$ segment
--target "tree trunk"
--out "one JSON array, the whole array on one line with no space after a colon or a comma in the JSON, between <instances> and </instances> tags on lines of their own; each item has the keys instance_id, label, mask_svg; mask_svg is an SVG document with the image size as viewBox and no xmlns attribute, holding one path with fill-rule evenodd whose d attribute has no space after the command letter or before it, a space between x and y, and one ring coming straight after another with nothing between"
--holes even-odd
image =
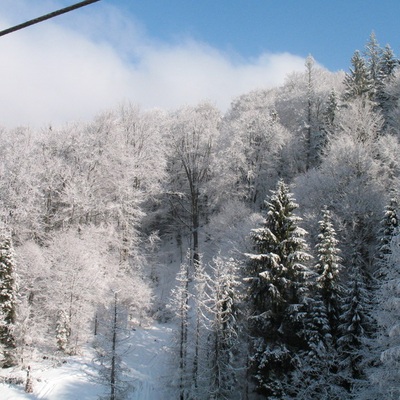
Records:
<instances>
[{"instance_id":1,"label":"tree trunk","mask_svg":"<svg viewBox=\"0 0 400 400\"><path fill-rule=\"evenodd\" d=\"M189 301L189 265L186 266L185 286L184 290L182 294L180 309L180 317L181 321L180 332L180 365L179 363L180 371L180 400L185 400L185 380L187 349L187 341L188 310L187 312Z\"/></svg>"},{"instance_id":2,"label":"tree trunk","mask_svg":"<svg viewBox=\"0 0 400 400\"><path fill-rule=\"evenodd\" d=\"M117 330L117 293L115 293L114 306L114 314L113 325L112 330L113 328L112 343L112 353L111 364L110 385L111 387L110 400L116 400L115 394L116 378L116 352Z\"/></svg>"}]
</instances>

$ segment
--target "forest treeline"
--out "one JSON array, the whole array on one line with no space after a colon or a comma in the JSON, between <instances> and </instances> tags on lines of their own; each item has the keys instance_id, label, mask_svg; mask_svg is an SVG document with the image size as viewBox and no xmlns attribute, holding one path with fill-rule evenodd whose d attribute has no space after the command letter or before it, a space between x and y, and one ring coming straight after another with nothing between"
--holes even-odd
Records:
<instances>
[{"instance_id":1,"label":"forest treeline","mask_svg":"<svg viewBox=\"0 0 400 400\"><path fill-rule=\"evenodd\" d=\"M100 114L90 123L70 123L61 127L0 129L0 322L1 364L6 368L43 354L75 354L88 339L96 335L108 311L116 311L116 292L120 307L125 310L125 323L148 313L162 319L173 318L177 324L174 383L180 400L261 398L278 399L397 399L400 395L399 371L400 353L400 256L397 213L399 200L400 154L400 64L389 45L382 48L372 33L363 50L354 52L349 72L332 73L318 66L310 55L302 72L289 75L281 87L251 91L233 100L225 114L208 102L172 110L145 110L127 103ZM180 268L168 305L154 297L162 275L175 266L167 252L172 249Z\"/></svg>"}]
</instances>

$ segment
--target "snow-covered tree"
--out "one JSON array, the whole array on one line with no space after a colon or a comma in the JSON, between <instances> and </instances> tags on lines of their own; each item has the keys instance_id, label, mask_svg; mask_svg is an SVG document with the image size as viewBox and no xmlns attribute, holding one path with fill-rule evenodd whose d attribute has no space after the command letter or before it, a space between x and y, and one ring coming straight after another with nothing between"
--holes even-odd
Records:
<instances>
[{"instance_id":1,"label":"snow-covered tree","mask_svg":"<svg viewBox=\"0 0 400 400\"><path fill-rule=\"evenodd\" d=\"M206 294L205 292L207 276L205 272L205 268L202 259L202 255L200 255L199 259L195 266L194 277L194 284L193 293L191 294L191 298L193 305L193 309L195 314L193 330L193 353L192 357L193 361L192 374L192 391L191 396L199 396L199 385L200 387L200 394L203 388L200 383L202 376L202 364L205 361L201 354L204 347L202 342L204 326L204 314L202 308L204 298Z\"/></svg>"},{"instance_id":2,"label":"snow-covered tree","mask_svg":"<svg viewBox=\"0 0 400 400\"><path fill-rule=\"evenodd\" d=\"M397 227L392 234L392 238L389 244L384 246L385 254L385 259L380 259L381 268L384 268L385 273L380 280L377 292L377 305L374 311L374 315L378 323L378 329L376 341L374 344L374 356L376 354L375 367L370 369L370 381L374 390L375 395L387 399L398 399L400 394L399 374L400 358L400 327L399 322L400 314L400 310L399 306L400 302L400 238Z\"/></svg>"},{"instance_id":3,"label":"snow-covered tree","mask_svg":"<svg viewBox=\"0 0 400 400\"><path fill-rule=\"evenodd\" d=\"M57 347L60 351L65 353L68 351L68 347L69 337L71 333L71 331L69 325L69 319L67 315L64 310L60 310L58 313L57 317L56 328L56 337Z\"/></svg>"},{"instance_id":4,"label":"snow-covered tree","mask_svg":"<svg viewBox=\"0 0 400 400\"><path fill-rule=\"evenodd\" d=\"M398 323L399 311L398 307L400 296L398 286L400 281L399 262L399 233L397 210L397 201L393 198L386 207L379 234L379 240L375 265L376 269L376 277L375 281L376 289L374 294L376 299L373 304L373 316L377 322L377 330L371 344L371 365L368 371L369 382L363 386L362 398L371 399L380 397L390 399L398 398L400 391L397 372L400 360L399 355L400 336Z\"/></svg>"},{"instance_id":5,"label":"snow-covered tree","mask_svg":"<svg viewBox=\"0 0 400 400\"><path fill-rule=\"evenodd\" d=\"M325 307L329 326L329 331L333 341L336 341L341 310L342 295L343 289L340 282L340 269L341 269L338 244L336 237L336 233L332 223L332 217L330 212L326 206L323 210L323 215L322 219L319 223L319 227L320 231L318 237L318 241L316 246L318 263L315 268L318 275L317 280L317 289L318 289Z\"/></svg>"},{"instance_id":6,"label":"snow-covered tree","mask_svg":"<svg viewBox=\"0 0 400 400\"><path fill-rule=\"evenodd\" d=\"M54 316L60 309L53 308L50 317L47 306L50 300L48 296L49 288L52 284L46 278L50 276L49 271L50 266L45 256L44 248L31 241L29 241L17 247L16 256L18 268L19 290L19 302L17 318L18 346L19 358L24 360L24 362L29 362L30 358L38 347L42 349L46 346L54 346L54 334L50 338L48 333L54 331ZM52 322L48 322L50 318Z\"/></svg>"},{"instance_id":7,"label":"snow-covered tree","mask_svg":"<svg viewBox=\"0 0 400 400\"><path fill-rule=\"evenodd\" d=\"M386 82L384 89L385 96L389 97L387 103L386 101L387 110L386 112L388 124L391 131L399 137L400 133L400 109L399 105L400 93L400 68L398 67L394 72L392 78Z\"/></svg>"},{"instance_id":8,"label":"snow-covered tree","mask_svg":"<svg viewBox=\"0 0 400 400\"><path fill-rule=\"evenodd\" d=\"M384 48L382 52L380 66L379 77L380 81L385 82L390 81L393 76L395 71L399 66L399 61L396 57L390 45L388 43Z\"/></svg>"},{"instance_id":9,"label":"snow-covered tree","mask_svg":"<svg viewBox=\"0 0 400 400\"><path fill-rule=\"evenodd\" d=\"M177 285L172 291L171 304L170 306L174 312L179 325L179 329L177 334L178 360L178 378L179 396L180 400L186 400L188 397L188 393L190 388L188 374L189 374L188 357L188 347L189 311L190 307L189 302L190 297L189 286L189 281L190 277L189 273L190 257L190 253L188 251L185 262L181 263L179 272L176 277Z\"/></svg>"},{"instance_id":10,"label":"snow-covered tree","mask_svg":"<svg viewBox=\"0 0 400 400\"><path fill-rule=\"evenodd\" d=\"M357 98L371 98L373 89L373 82L369 73L368 68L365 61L358 50L356 50L351 58L351 62L352 66L350 69L350 73L346 74L344 82L346 88L344 95L344 99L348 101L349 100Z\"/></svg>"},{"instance_id":11,"label":"snow-covered tree","mask_svg":"<svg viewBox=\"0 0 400 400\"><path fill-rule=\"evenodd\" d=\"M0 202L0 214L6 218L7 225L12 228L14 242L19 243L34 238L40 240L43 234L43 228L42 224L43 216L43 200L40 195L40 183L38 179L43 164L38 162L39 157L37 153L36 137L37 135L31 128L20 128L12 130L0 129L0 139L2 146L0 153L0 191L1 195Z\"/></svg>"},{"instance_id":12,"label":"snow-covered tree","mask_svg":"<svg viewBox=\"0 0 400 400\"><path fill-rule=\"evenodd\" d=\"M238 305L239 299L238 287L239 283L237 274L238 264L232 259L227 259L217 256L208 267L210 272L204 274L205 289L200 306L204 320L204 326L207 332L207 352L206 369L203 373L203 381L207 390L202 392L209 398L222 399L231 399L240 398L239 384L237 379L239 369L234 354L238 352L239 338Z\"/></svg>"},{"instance_id":13,"label":"snow-covered tree","mask_svg":"<svg viewBox=\"0 0 400 400\"><path fill-rule=\"evenodd\" d=\"M336 343L338 336L339 320L342 308L342 300L343 290L339 279L340 265L339 249L330 211L325 207L322 213L322 219L319 223L319 232L316 247L317 263L314 267L314 272L309 284L309 296L306 300L306 315L303 334L307 342L307 347L299 356L301 364L294 376L294 387L297 399L342 399L347 395L340 385L340 380L337 375L336 358Z\"/></svg>"},{"instance_id":14,"label":"snow-covered tree","mask_svg":"<svg viewBox=\"0 0 400 400\"><path fill-rule=\"evenodd\" d=\"M168 135L166 139L170 156L168 166L169 177L168 188L171 210L171 215L181 228L180 231L190 232L193 262L198 262L200 253L199 246L200 227L208 215L208 202L209 196L207 183L210 179L212 172L213 150L215 141L219 134L220 114L216 108L206 102L195 107L184 107L170 116Z\"/></svg>"},{"instance_id":15,"label":"snow-covered tree","mask_svg":"<svg viewBox=\"0 0 400 400\"><path fill-rule=\"evenodd\" d=\"M298 350L307 347L301 334L304 316L304 298L307 291L307 280L310 270L303 264L311 258L307 251L307 245L304 239L306 232L298 226L301 219L294 214L297 206L288 187L283 181L279 181L266 204L267 214L262 227L253 229L252 234L254 245L254 254L248 254L249 260L249 268L246 280L249 286L248 296L252 309L252 329L255 340L252 344L254 376L257 381L259 392L267 396L284 396L289 386L290 374L296 367Z\"/></svg>"},{"instance_id":16,"label":"snow-covered tree","mask_svg":"<svg viewBox=\"0 0 400 400\"><path fill-rule=\"evenodd\" d=\"M307 94L305 132L306 170L319 164L323 150L326 145L327 138L326 137L326 132L323 128L323 121L321 117L323 115L321 98L319 98L316 92L317 88L314 86L318 83L315 76L316 72L315 61L313 57L309 55L306 60L305 67L306 65L307 85Z\"/></svg>"},{"instance_id":17,"label":"snow-covered tree","mask_svg":"<svg viewBox=\"0 0 400 400\"><path fill-rule=\"evenodd\" d=\"M375 266L379 280L385 279L385 278L390 272L391 267L389 264L389 260L391 256L392 250L391 252L392 242L393 238L397 232L399 224L397 212L398 208L397 201L393 198L390 202L385 208L385 213L381 223L380 231L378 232L379 238Z\"/></svg>"},{"instance_id":18,"label":"snow-covered tree","mask_svg":"<svg viewBox=\"0 0 400 400\"><path fill-rule=\"evenodd\" d=\"M324 129L327 135L332 134L335 130L336 122L336 118L338 114L339 108L339 98L337 92L333 89L332 89L327 100L325 109L324 114ZM328 137L326 137L326 142L323 144L327 145Z\"/></svg>"},{"instance_id":19,"label":"snow-covered tree","mask_svg":"<svg viewBox=\"0 0 400 400\"><path fill-rule=\"evenodd\" d=\"M304 73L293 73L287 77L284 85L277 90L275 108L280 122L292 135L282 151L282 163L279 167L279 176L289 181L299 173L319 164L326 145L326 111L329 97L333 90L339 94L343 91L343 73L332 74L321 68L314 61L310 55L306 61L306 68Z\"/></svg>"},{"instance_id":20,"label":"snow-covered tree","mask_svg":"<svg viewBox=\"0 0 400 400\"><path fill-rule=\"evenodd\" d=\"M140 314L150 307L150 291L140 267L134 269L127 263L120 264L119 250L112 247L112 230L104 230L99 227L83 227L76 231L72 229L56 234L44 249L36 249L43 254L36 260L26 260L22 259L26 267L33 266L34 277L30 277L24 272L22 281L28 285L23 297L28 300L32 316L31 321L36 325L41 325L40 332L45 327L56 333L57 315L62 310L65 314L69 331L69 335L63 339L68 339L68 352L76 352L84 340L93 334L92 323L99 305L107 305L110 301L110 289L119 290L124 299L129 302L130 312ZM36 262L43 262L43 265L37 266ZM51 342L55 345L54 335Z\"/></svg>"},{"instance_id":21,"label":"snow-covered tree","mask_svg":"<svg viewBox=\"0 0 400 400\"><path fill-rule=\"evenodd\" d=\"M339 328L339 337L337 341L338 351L338 365L343 387L347 389L350 393L354 393L358 385L362 384L366 379L366 362L369 358L368 353L368 341L372 333L373 320L371 316L371 303L370 294L366 284L366 279L364 275L365 267L362 266L363 260L356 247L349 263L349 276L343 301L343 308Z\"/></svg>"},{"instance_id":22,"label":"snow-covered tree","mask_svg":"<svg viewBox=\"0 0 400 400\"><path fill-rule=\"evenodd\" d=\"M16 342L15 329L17 310L17 285L16 264L13 246L10 235L0 230L0 358L0 365L4 367L12 366L16 363L15 354Z\"/></svg>"},{"instance_id":23,"label":"snow-covered tree","mask_svg":"<svg viewBox=\"0 0 400 400\"><path fill-rule=\"evenodd\" d=\"M128 393L134 390L134 384L131 378L126 376L126 369L123 365L122 358L126 350L124 344L129 338L129 331L127 328L128 310L123 300L118 295L118 291L114 291L113 296L109 296L110 298L114 297L113 301L108 306L99 308L99 319L98 324L99 326L95 341L95 347L97 355L95 360L98 364L100 383L106 387L107 396L101 397L108 400L121 400L128 397Z\"/></svg>"},{"instance_id":24,"label":"snow-covered tree","mask_svg":"<svg viewBox=\"0 0 400 400\"><path fill-rule=\"evenodd\" d=\"M374 32L372 32L365 46L364 54L368 73L373 85L371 95L373 99L375 99L380 85L381 73L381 66L383 51L379 44Z\"/></svg>"},{"instance_id":25,"label":"snow-covered tree","mask_svg":"<svg viewBox=\"0 0 400 400\"><path fill-rule=\"evenodd\" d=\"M373 95L372 99L378 104L386 117L388 111L392 105L393 98L392 100L384 91L385 85L391 81L394 75L395 69L399 66L399 62L395 57L395 56L389 44L382 48L380 46L374 32L372 32L366 44L364 53L366 64L373 86L371 94Z\"/></svg>"},{"instance_id":26,"label":"snow-covered tree","mask_svg":"<svg viewBox=\"0 0 400 400\"><path fill-rule=\"evenodd\" d=\"M374 103L366 99L360 98L356 98L347 103L347 107L342 111L338 117L338 126L339 128L337 133L342 133L352 138L356 142L364 143L367 146L376 141L378 137L381 133L383 128L384 122L382 115L379 111L375 109Z\"/></svg>"},{"instance_id":27,"label":"snow-covered tree","mask_svg":"<svg viewBox=\"0 0 400 400\"><path fill-rule=\"evenodd\" d=\"M219 144L221 148L219 153L223 176L219 176L219 185L230 184L225 190L231 192L233 197L245 201L251 209L259 211L265 199L269 189L273 188L278 178L278 167L281 163L281 150L290 138L290 133L282 126L277 115L274 104L274 91L264 91L258 90L236 98L224 119L222 127L222 132Z\"/></svg>"},{"instance_id":28,"label":"snow-covered tree","mask_svg":"<svg viewBox=\"0 0 400 400\"><path fill-rule=\"evenodd\" d=\"M362 143L356 142L353 137L341 134L331 141L329 152L318 169L311 170L306 174L298 177L295 181L295 193L304 214L308 216L305 227L315 238L318 234L318 215L315 210L321 210L325 204L334 215L335 223L340 229L337 234L341 244L342 257L345 261L350 258L353 251L352 247L355 242L359 244L364 261L363 266L370 270L375 254L377 233L380 219L380 215L385 204L385 188L382 182L387 182L388 177L378 161L374 159L371 149L375 146L369 147Z\"/></svg>"},{"instance_id":29,"label":"snow-covered tree","mask_svg":"<svg viewBox=\"0 0 400 400\"><path fill-rule=\"evenodd\" d=\"M398 98L391 90L391 86L395 80L396 72L399 68L400 64L399 60L395 56L393 51L390 45L386 45L382 53L379 75L379 83L376 95L376 100L379 105L386 122L385 127L390 127L390 115L393 109L396 109L396 106Z\"/></svg>"},{"instance_id":30,"label":"snow-covered tree","mask_svg":"<svg viewBox=\"0 0 400 400\"><path fill-rule=\"evenodd\" d=\"M316 286L317 285L313 285L310 290L312 297L306 298L306 315L302 335L307 342L307 348L299 352L298 359L298 366L296 370L293 374L293 378L291 384L291 398L295 398L301 400L315 399L338 400L345 398L347 394L345 390L340 387L340 380L337 376L337 368L335 364L336 358L336 354L326 308L323 299Z\"/></svg>"},{"instance_id":31,"label":"snow-covered tree","mask_svg":"<svg viewBox=\"0 0 400 400\"><path fill-rule=\"evenodd\" d=\"M47 297L45 306L49 316L56 316L61 310L66 320L61 324L67 326L70 333L63 337L68 341L67 346L69 352L75 353L80 345L82 340L88 333L88 327L93 316L98 301L100 302L105 289L105 282L102 278L104 265L99 253L94 249L90 249L88 243L71 230L62 234L56 235L47 250L51 266L49 272L47 288ZM53 321L54 325L62 321Z\"/></svg>"}]
</instances>

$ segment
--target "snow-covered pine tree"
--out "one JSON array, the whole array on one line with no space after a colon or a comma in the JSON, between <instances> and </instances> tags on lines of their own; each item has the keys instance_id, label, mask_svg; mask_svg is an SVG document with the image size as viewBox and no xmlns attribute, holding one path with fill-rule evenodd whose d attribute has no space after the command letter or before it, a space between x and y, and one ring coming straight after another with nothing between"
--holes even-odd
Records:
<instances>
[{"instance_id":1,"label":"snow-covered pine tree","mask_svg":"<svg viewBox=\"0 0 400 400\"><path fill-rule=\"evenodd\" d=\"M338 99L338 95L334 89L332 89L328 97L325 108L324 113L324 129L327 134L329 134L333 132L335 128L336 117L339 109Z\"/></svg>"},{"instance_id":2,"label":"snow-covered pine tree","mask_svg":"<svg viewBox=\"0 0 400 400\"><path fill-rule=\"evenodd\" d=\"M342 399L347 395L340 386L336 375L337 369L335 365L336 341L338 333L339 320L342 304L343 290L339 281L340 262L338 244L335 231L332 224L330 211L325 207L322 212L322 219L319 223L319 234L317 238L316 250L318 263L314 267L315 275L310 282L310 297L306 299L307 309L303 334L307 341L309 347L300 354L301 365L296 374L297 381L295 385L296 389L296 399L324 399L329 400Z\"/></svg>"},{"instance_id":3,"label":"snow-covered pine tree","mask_svg":"<svg viewBox=\"0 0 400 400\"><path fill-rule=\"evenodd\" d=\"M343 392L336 385L333 365L334 359L334 351L328 318L325 305L316 285L316 281L314 281L314 286L310 291L313 296L306 299L307 308L302 335L307 341L307 348L302 350L299 354L299 366L293 374L292 384L291 397L300 400L309 400L314 399L323 400L344 399Z\"/></svg>"},{"instance_id":4,"label":"snow-covered pine tree","mask_svg":"<svg viewBox=\"0 0 400 400\"><path fill-rule=\"evenodd\" d=\"M318 158L314 151L313 153L314 137L314 132L315 126L313 126L313 101L315 96L314 91L314 87L313 76L315 61L311 55L309 55L306 60L305 67L306 65L307 81L307 112L305 135L306 166L307 171L313 164L311 160L312 157Z\"/></svg>"},{"instance_id":5,"label":"snow-covered pine tree","mask_svg":"<svg viewBox=\"0 0 400 400\"><path fill-rule=\"evenodd\" d=\"M389 258L391 254L391 245L393 237L397 231L399 224L397 213L397 209L398 207L397 202L393 197L385 208L384 218L381 221L381 225L379 233L379 240L376 258L375 263L376 274L379 280L384 280L387 275L390 271L391 267L389 264Z\"/></svg>"},{"instance_id":6,"label":"snow-covered pine tree","mask_svg":"<svg viewBox=\"0 0 400 400\"><path fill-rule=\"evenodd\" d=\"M400 319L400 237L397 230L390 243L390 252L387 256L387 264L386 273L377 292L378 302L374 315L378 323L378 331L376 347L380 363L376 360L377 367L371 370L370 378L372 383L378 394L382 398L394 400L399 398L400 393Z\"/></svg>"},{"instance_id":7,"label":"snow-covered pine tree","mask_svg":"<svg viewBox=\"0 0 400 400\"><path fill-rule=\"evenodd\" d=\"M372 32L365 46L364 55L365 57L367 70L372 83L371 99L375 99L377 94L378 88L380 85L380 77L382 54L382 49L379 44L377 40L376 36L374 32Z\"/></svg>"},{"instance_id":8,"label":"snow-covered pine tree","mask_svg":"<svg viewBox=\"0 0 400 400\"><path fill-rule=\"evenodd\" d=\"M382 52L380 63L380 68L378 78L378 83L376 96L376 100L380 106L382 110L384 116L387 121L388 115L390 110L396 106L396 102L397 100L396 96L392 96L386 91L386 86L391 83L395 74L396 69L399 68L399 60L395 56L393 51L390 45L386 45Z\"/></svg>"},{"instance_id":9,"label":"snow-covered pine tree","mask_svg":"<svg viewBox=\"0 0 400 400\"><path fill-rule=\"evenodd\" d=\"M354 394L358 386L363 385L366 380L366 361L368 358L368 350L367 346L371 333L373 322L371 315L371 305L370 294L367 287L362 265L363 261L359 252L355 248L350 261L349 281L343 300L343 310L341 316L339 328L339 336L337 341L338 351L338 365L343 387L350 393Z\"/></svg>"},{"instance_id":10,"label":"snow-covered pine tree","mask_svg":"<svg viewBox=\"0 0 400 400\"><path fill-rule=\"evenodd\" d=\"M16 345L15 330L17 307L17 276L15 270L16 266L12 241L10 235L4 232L0 231L0 358L0 365L3 367L9 367L16 364L15 353Z\"/></svg>"},{"instance_id":11,"label":"snow-covered pine tree","mask_svg":"<svg viewBox=\"0 0 400 400\"><path fill-rule=\"evenodd\" d=\"M318 72L315 67L315 60L310 54L306 59L305 65L306 67L306 80L307 84L306 95L306 114L304 138L305 143L306 161L305 169L307 170L320 164L323 151L326 145L326 132L323 127L323 119L319 115L322 101L321 98L321 93L316 94L316 86L318 83L316 76Z\"/></svg>"},{"instance_id":12,"label":"snow-covered pine tree","mask_svg":"<svg viewBox=\"0 0 400 400\"><path fill-rule=\"evenodd\" d=\"M380 66L379 77L380 81L384 82L390 80L393 76L396 69L400 66L400 62L396 57L390 45L388 43L383 50L382 53Z\"/></svg>"},{"instance_id":13,"label":"snow-covered pine tree","mask_svg":"<svg viewBox=\"0 0 400 400\"><path fill-rule=\"evenodd\" d=\"M248 275L246 279L249 285L249 298L252 309L252 334L254 340L249 354L253 354L252 361L258 392L266 396L274 396L280 398L286 395L290 384L290 374L295 368L298 360L297 353L308 346L301 335L304 315L304 297L307 290L306 285L306 279L309 272L308 268L303 264L312 258L307 252L307 245L304 239L306 232L298 226L301 219L293 213L298 206L295 202L286 184L281 179L266 204L267 214L262 226L252 230L255 254L247 254L250 260Z\"/></svg>"},{"instance_id":14,"label":"snow-covered pine tree","mask_svg":"<svg viewBox=\"0 0 400 400\"><path fill-rule=\"evenodd\" d=\"M365 97L370 98L373 87L373 82L368 71L365 61L358 50L356 50L353 55L351 60L352 68L350 68L350 73L346 73L344 81L345 86L344 99L346 101L361 97Z\"/></svg>"},{"instance_id":15,"label":"snow-covered pine tree","mask_svg":"<svg viewBox=\"0 0 400 400\"><path fill-rule=\"evenodd\" d=\"M372 87L370 99L374 101L381 109L386 121L388 117L389 111L393 106L397 99L393 99L386 91L386 86L394 75L395 69L399 66L399 62L395 57L393 52L390 46L387 44L383 50L380 46L373 31L365 47L364 55L365 55L366 66L372 83Z\"/></svg>"},{"instance_id":16,"label":"snow-covered pine tree","mask_svg":"<svg viewBox=\"0 0 400 400\"><path fill-rule=\"evenodd\" d=\"M318 262L315 268L318 275L317 282L317 287L325 306L329 325L329 332L335 344L337 338L339 322L342 304L343 289L340 282L340 271L341 267L340 262L338 243L333 225L330 211L325 207L323 211L322 219L319 223L319 229L318 242L316 246Z\"/></svg>"},{"instance_id":17,"label":"snow-covered pine tree","mask_svg":"<svg viewBox=\"0 0 400 400\"><path fill-rule=\"evenodd\" d=\"M367 43L366 44L364 54L366 62L366 66L373 85L371 94L372 94L371 99L377 102L381 107L384 112L387 111L389 98L385 92L385 85L393 76L395 69L399 65L399 61L395 57L391 48L388 44L383 49L380 47L374 32L372 32Z\"/></svg>"},{"instance_id":18,"label":"snow-covered pine tree","mask_svg":"<svg viewBox=\"0 0 400 400\"><path fill-rule=\"evenodd\" d=\"M400 241L396 201L393 198L385 209L385 215L381 222L380 235L376 261L377 273L376 285L377 289L375 294L376 300L373 313L378 325L377 333L373 345L372 356L374 360L373 365L369 372L370 384L365 385L367 389L364 398L370 399L375 398L398 399L400 395L399 373L400 363L400 327L399 323L400 313Z\"/></svg>"}]
</instances>

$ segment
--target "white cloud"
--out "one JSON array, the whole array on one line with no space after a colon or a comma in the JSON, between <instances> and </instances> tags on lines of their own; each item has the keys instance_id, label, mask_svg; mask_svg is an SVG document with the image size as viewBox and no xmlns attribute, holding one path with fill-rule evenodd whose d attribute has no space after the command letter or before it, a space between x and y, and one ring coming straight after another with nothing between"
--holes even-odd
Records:
<instances>
[{"instance_id":1,"label":"white cloud","mask_svg":"<svg viewBox=\"0 0 400 400\"><path fill-rule=\"evenodd\" d=\"M297 70L304 70L304 59L290 54L262 54L258 59L238 61L210 46L190 40L184 40L179 43L169 44L152 41L150 35L146 35L142 27L110 7L100 7L93 13L79 14L75 22L91 15L90 24L65 25L65 20L55 19L0 38L1 70L0 125L10 127L18 125L42 126L50 123L57 124L75 120L88 120L101 111L115 106L122 101L129 100L146 108L158 107L173 108L206 100L212 101L223 110L227 109L232 99L236 96L258 87L269 87L281 84L288 73ZM15 16L0 16L0 27L5 28L15 23ZM18 6L29 4L29 1L20 1ZM84 29L72 29L83 25Z\"/></svg>"}]
</instances>

